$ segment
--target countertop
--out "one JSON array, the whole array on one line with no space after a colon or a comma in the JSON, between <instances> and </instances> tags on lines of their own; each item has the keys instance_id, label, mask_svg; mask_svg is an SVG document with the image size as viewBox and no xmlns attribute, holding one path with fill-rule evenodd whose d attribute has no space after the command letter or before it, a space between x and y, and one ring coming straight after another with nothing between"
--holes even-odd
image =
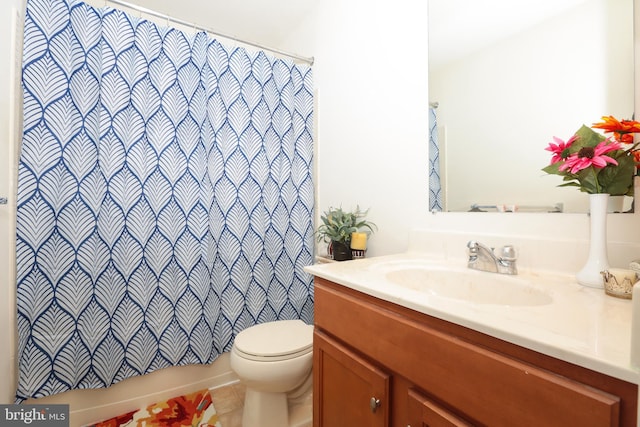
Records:
<instances>
[{"instance_id":1,"label":"countertop","mask_svg":"<svg viewBox=\"0 0 640 427\"><path fill-rule=\"evenodd\" d=\"M306 272L364 293L486 334L559 359L581 366L636 384L640 384L640 373L631 363L631 335L632 301L617 298L606 295L603 290L585 287L578 284L573 276L553 273L520 272L517 276L507 276L551 297L551 302L539 305L521 306L459 300L396 284L388 280L385 265L408 262L431 264L441 268L470 272L463 261L437 259L426 254L409 252L402 254L374 257L350 261L320 264L305 267ZM486 279L503 275L472 270L472 274L489 275Z\"/></svg>"}]
</instances>

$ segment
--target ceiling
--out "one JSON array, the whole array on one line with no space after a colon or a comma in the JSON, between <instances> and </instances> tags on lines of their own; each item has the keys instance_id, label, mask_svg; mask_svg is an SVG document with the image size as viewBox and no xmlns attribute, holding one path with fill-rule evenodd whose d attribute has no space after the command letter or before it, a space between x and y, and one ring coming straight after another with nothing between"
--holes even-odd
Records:
<instances>
[{"instance_id":1,"label":"ceiling","mask_svg":"<svg viewBox=\"0 0 640 427\"><path fill-rule=\"evenodd\" d=\"M436 65L455 59L524 30L580 4L588 0L429 0L429 57L431 66Z\"/></svg>"},{"instance_id":2,"label":"ceiling","mask_svg":"<svg viewBox=\"0 0 640 427\"><path fill-rule=\"evenodd\" d=\"M429 0L429 48L430 64L435 65L459 57L530 27L553 15L561 13L588 0ZM121 0L219 33L239 39L279 49L291 29L315 11L315 7L321 0Z\"/></svg>"},{"instance_id":3,"label":"ceiling","mask_svg":"<svg viewBox=\"0 0 640 427\"><path fill-rule=\"evenodd\" d=\"M317 0L121 0L156 12L206 28L222 34L255 43L277 48L290 29L312 12ZM119 5L106 3L117 8Z\"/></svg>"}]
</instances>

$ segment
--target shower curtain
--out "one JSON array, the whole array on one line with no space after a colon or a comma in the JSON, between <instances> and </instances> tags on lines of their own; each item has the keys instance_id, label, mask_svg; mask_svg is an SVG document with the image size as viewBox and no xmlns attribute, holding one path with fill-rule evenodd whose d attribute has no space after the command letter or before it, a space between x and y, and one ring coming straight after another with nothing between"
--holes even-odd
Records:
<instances>
[{"instance_id":1,"label":"shower curtain","mask_svg":"<svg viewBox=\"0 0 640 427\"><path fill-rule=\"evenodd\" d=\"M75 0L29 0L26 11L23 60L24 127L18 175L17 230L17 281L19 382L16 401L77 389L106 387L127 378L175 365L211 363L220 353L230 350L236 332L263 321L298 318L311 323L313 310L312 278L302 270L313 261L312 105L312 69L256 52L227 47L203 33L191 34L164 27L111 8L95 8Z\"/></svg>"},{"instance_id":2,"label":"shower curtain","mask_svg":"<svg viewBox=\"0 0 640 427\"><path fill-rule=\"evenodd\" d=\"M440 173L440 164L437 121L436 109L434 107L430 107L429 112L429 211L443 211L442 202L442 197Z\"/></svg>"}]
</instances>

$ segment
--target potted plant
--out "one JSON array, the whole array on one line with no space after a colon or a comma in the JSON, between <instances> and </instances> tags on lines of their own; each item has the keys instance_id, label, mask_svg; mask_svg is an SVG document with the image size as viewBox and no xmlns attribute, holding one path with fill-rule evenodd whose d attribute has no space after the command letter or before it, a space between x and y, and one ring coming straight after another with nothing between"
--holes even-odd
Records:
<instances>
[{"instance_id":1,"label":"potted plant","mask_svg":"<svg viewBox=\"0 0 640 427\"><path fill-rule=\"evenodd\" d=\"M377 229L375 224L364 219L369 210L361 211L358 206L354 212L349 212L345 211L341 208L330 208L321 215L322 224L317 228L316 234L318 243L322 241L329 244L334 260L340 261L352 259L350 244L351 243L352 233L356 233L366 229L370 233Z\"/></svg>"}]
</instances>

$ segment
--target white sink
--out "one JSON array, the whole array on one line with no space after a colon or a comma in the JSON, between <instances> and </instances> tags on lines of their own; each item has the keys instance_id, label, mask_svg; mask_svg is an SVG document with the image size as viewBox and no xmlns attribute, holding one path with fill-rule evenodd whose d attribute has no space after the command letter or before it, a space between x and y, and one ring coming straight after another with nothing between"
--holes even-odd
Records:
<instances>
[{"instance_id":1,"label":"white sink","mask_svg":"<svg viewBox=\"0 0 640 427\"><path fill-rule=\"evenodd\" d=\"M544 291L537 289L527 280L519 277L452 267L418 261L394 261L370 266L372 270L378 271L384 275L386 279L395 285L440 297L464 301L477 304L491 304L507 306L535 306L546 305L552 303L552 297Z\"/></svg>"}]
</instances>

